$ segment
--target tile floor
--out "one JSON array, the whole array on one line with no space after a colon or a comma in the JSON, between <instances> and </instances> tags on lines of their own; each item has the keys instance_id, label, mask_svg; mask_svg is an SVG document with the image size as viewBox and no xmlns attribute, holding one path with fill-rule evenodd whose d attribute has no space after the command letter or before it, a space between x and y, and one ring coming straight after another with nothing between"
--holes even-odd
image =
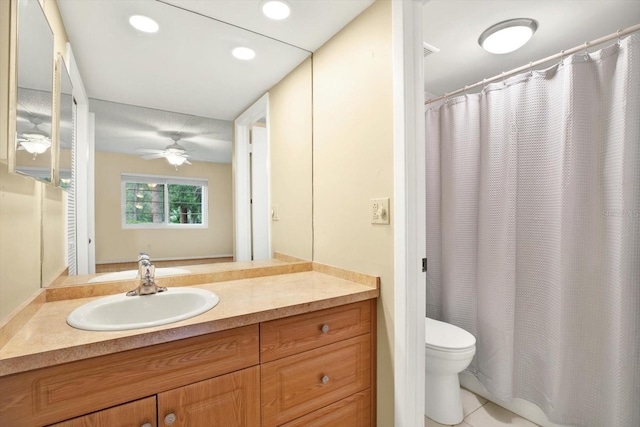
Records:
<instances>
[{"instance_id":1,"label":"tile floor","mask_svg":"<svg viewBox=\"0 0 640 427\"><path fill-rule=\"evenodd\" d=\"M519 416L465 389L461 389L463 406L464 420L459 424L454 427L536 427L538 425ZM438 423L426 417L425 418L425 427L443 427L444 425Z\"/></svg>"}]
</instances>

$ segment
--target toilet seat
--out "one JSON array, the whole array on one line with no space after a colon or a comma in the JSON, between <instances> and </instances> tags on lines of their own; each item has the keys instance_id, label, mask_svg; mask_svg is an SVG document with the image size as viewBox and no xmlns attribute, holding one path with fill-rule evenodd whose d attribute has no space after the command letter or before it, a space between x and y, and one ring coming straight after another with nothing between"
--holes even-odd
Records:
<instances>
[{"instance_id":1,"label":"toilet seat","mask_svg":"<svg viewBox=\"0 0 640 427\"><path fill-rule=\"evenodd\" d=\"M475 337L470 333L460 327L433 319L425 318L425 347L438 351L449 352L465 352L475 347L476 341Z\"/></svg>"}]
</instances>

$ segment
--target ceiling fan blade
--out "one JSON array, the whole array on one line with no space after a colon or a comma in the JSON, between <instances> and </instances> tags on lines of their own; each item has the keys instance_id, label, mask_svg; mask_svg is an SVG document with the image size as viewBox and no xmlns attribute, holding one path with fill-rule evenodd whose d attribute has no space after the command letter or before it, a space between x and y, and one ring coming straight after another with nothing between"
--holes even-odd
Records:
<instances>
[{"instance_id":1,"label":"ceiling fan blade","mask_svg":"<svg viewBox=\"0 0 640 427\"><path fill-rule=\"evenodd\" d=\"M159 153L151 154L144 155L143 154L142 159L147 160L161 158L165 157L165 153L163 152Z\"/></svg>"},{"instance_id":2,"label":"ceiling fan blade","mask_svg":"<svg viewBox=\"0 0 640 427\"><path fill-rule=\"evenodd\" d=\"M158 149L144 148L136 148L135 151L139 153L164 153L165 150Z\"/></svg>"}]
</instances>

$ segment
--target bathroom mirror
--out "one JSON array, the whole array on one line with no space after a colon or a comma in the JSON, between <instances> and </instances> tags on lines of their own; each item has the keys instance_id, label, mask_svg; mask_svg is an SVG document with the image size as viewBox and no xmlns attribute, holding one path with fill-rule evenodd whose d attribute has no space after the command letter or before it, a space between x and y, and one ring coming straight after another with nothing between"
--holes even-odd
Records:
<instances>
[{"instance_id":1,"label":"bathroom mirror","mask_svg":"<svg viewBox=\"0 0 640 427\"><path fill-rule=\"evenodd\" d=\"M19 0L11 3L12 19L17 30L17 38L11 49L15 69L10 70L10 98L9 103L10 113L8 143L8 155L9 171L31 176L45 182L51 182L54 158L52 154L52 128L54 37L43 10L38 0Z\"/></svg>"},{"instance_id":2,"label":"bathroom mirror","mask_svg":"<svg viewBox=\"0 0 640 427\"><path fill-rule=\"evenodd\" d=\"M126 2L79 2L60 0L58 4L89 99L89 111L95 115L95 256L98 272L128 270L139 251L145 251L162 267L162 260L197 263L232 260L234 226L232 200L232 122L262 94L274 90L274 104L269 106L273 121L261 125L272 126L271 143L271 202L280 206L281 217L269 225L275 228L296 229L298 246L293 251L278 242L292 241L273 229L272 251L307 259L311 259L311 91L312 71L309 51L203 15L161 2L127 2L160 22L158 34L143 34L128 25ZM209 203L208 228L202 229L147 227L122 227L122 174L177 178L208 178ZM175 142L187 149L189 164L171 165L166 157L154 155ZM240 61L230 54L236 44L250 45L258 52L254 61ZM61 125L60 140L60 174L63 183L65 168L65 131ZM278 83L295 70L291 85ZM308 206L307 211L301 211L299 206ZM282 144L294 144L291 150ZM296 187L294 192L282 186Z\"/></svg>"},{"instance_id":3,"label":"bathroom mirror","mask_svg":"<svg viewBox=\"0 0 640 427\"><path fill-rule=\"evenodd\" d=\"M68 70L63 57L59 53L56 64L56 80L59 84L56 90L58 111L58 117L55 123L58 127L57 132L58 137L57 162L58 167L54 167L54 175L58 175L56 181L58 186L67 191L71 190L72 180L72 161L73 149L75 142L75 137L74 133L75 105L72 94L73 89Z\"/></svg>"}]
</instances>

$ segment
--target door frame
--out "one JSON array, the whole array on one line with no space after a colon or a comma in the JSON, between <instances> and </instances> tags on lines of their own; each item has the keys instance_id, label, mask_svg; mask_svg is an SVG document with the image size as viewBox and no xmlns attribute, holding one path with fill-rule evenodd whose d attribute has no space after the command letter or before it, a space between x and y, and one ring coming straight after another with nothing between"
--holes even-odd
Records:
<instances>
[{"instance_id":1,"label":"door frame","mask_svg":"<svg viewBox=\"0 0 640 427\"><path fill-rule=\"evenodd\" d=\"M266 93L234 120L234 137L232 159L232 175L234 218L234 261L251 261L251 255L252 233L250 195L250 163L249 159L250 149L250 137L251 125L262 118L266 118L267 131L269 127L269 94ZM270 177L267 177L267 187L270 191ZM267 146L269 146L269 132L267 132ZM266 197L270 205L270 194Z\"/></svg>"},{"instance_id":2,"label":"door frame","mask_svg":"<svg viewBox=\"0 0 640 427\"><path fill-rule=\"evenodd\" d=\"M426 313L426 274L422 270L422 260L426 255L425 157L424 92L424 74L422 28L423 5L429 0L392 0L394 131L394 206L395 216L398 220L394 222L394 384L394 414L396 427L414 427L424 424L425 384L424 320Z\"/></svg>"}]
</instances>

